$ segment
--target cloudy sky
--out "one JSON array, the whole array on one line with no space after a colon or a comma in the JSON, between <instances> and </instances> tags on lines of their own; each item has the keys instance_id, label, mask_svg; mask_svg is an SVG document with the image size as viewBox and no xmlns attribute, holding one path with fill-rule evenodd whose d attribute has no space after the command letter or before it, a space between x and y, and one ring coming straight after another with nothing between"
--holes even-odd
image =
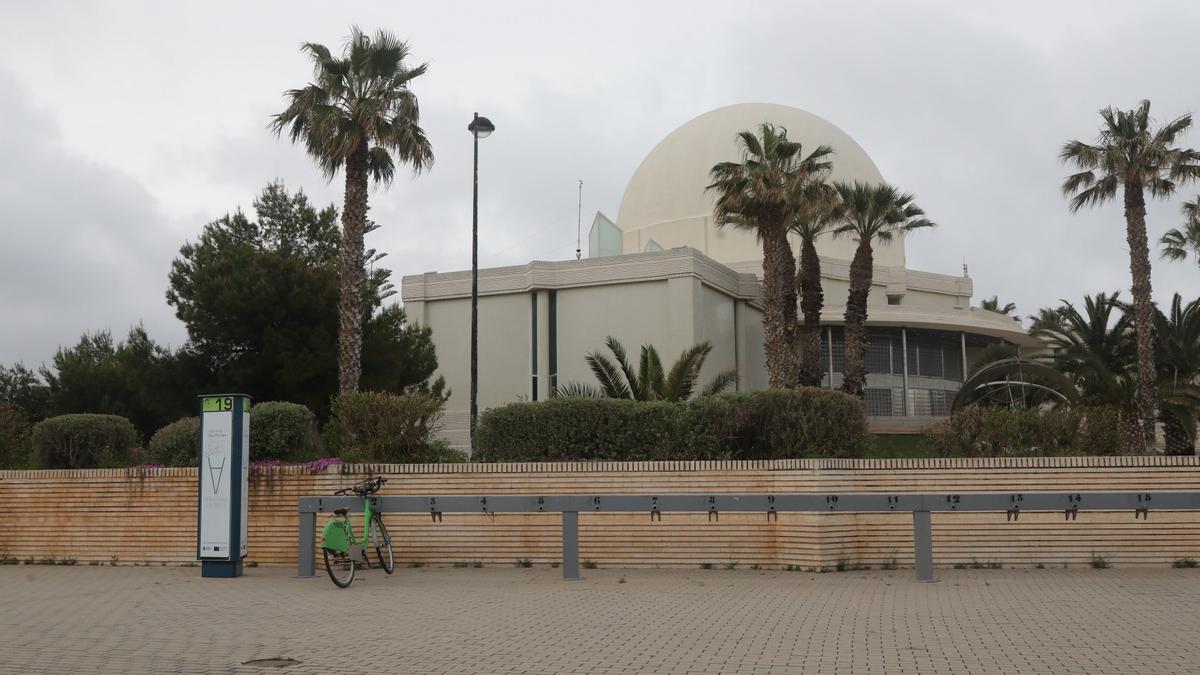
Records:
<instances>
[{"instance_id":1,"label":"cloudy sky","mask_svg":"<svg viewBox=\"0 0 1200 675\"><path fill-rule=\"evenodd\" d=\"M1057 188L1066 169L1056 162L1056 149L1068 138L1093 138L1103 105L1131 106L1148 97L1161 120L1199 109L1200 2L1007 2L807 3L653 2L533 3L79 2L6 2L0 11L0 363L40 364L84 331L108 327L119 335L141 320L156 340L178 346L187 336L163 298L170 264L180 246L206 223L250 201L272 178L308 192L318 203L341 202L341 182L326 183L300 149L273 137L265 125L282 106L282 90L305 84L311 70L297 48L303 40L339 45L351 23L398 32L431 70L414 85L437 160L429 173L372 193L372 217L383 226L367 243L386 252L396 275L469 267L471 139L464 126L477 109L499 127L483 148L481 260L485 266L574 257L577 179L585 180L584 221L598 209L615 216L625 184L649 148L678 125L714 107L751 100L799 106L832 121L863 145L888 180L912 192L941 228L913 239L907 246L909 267L955 275L968 263L978 298L998 294L1027 314L1062 297L1128 286L1128 257L1119 205L1071 216ZM1200 269L1154 260L1155 296L1200 296ZM1151 239L1179 224L1178 199L1150 204ZM1184 141L1200 147L1200 129Z\"/></svg>"}]
</instances>

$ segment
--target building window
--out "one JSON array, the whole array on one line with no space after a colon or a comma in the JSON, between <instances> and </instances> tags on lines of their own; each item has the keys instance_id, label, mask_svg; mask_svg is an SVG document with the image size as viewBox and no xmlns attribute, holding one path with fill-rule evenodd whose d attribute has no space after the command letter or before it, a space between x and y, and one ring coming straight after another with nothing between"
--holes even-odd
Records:
<instances>
[{"instance_id":1,"label":"building window","mask_svg":"<svg viewBox=\"0 0 1200 675\"><path fill-rule=\"evenodd\" d=\"M891 341L890 337L886 335L868 335L867 339L866 354L864 366L867 373L889 374L892 372Z\"/></svg>"},{"instance_id":2,"label":"building window","mask_svg":"<svg viewBox=\"0 0 1200 675\"><path fill-rule=\"evenodd\" d=\"M887 304L895 306L896 305L900 305L903 297L902 295L887 295Z\"/></svg>"},{"instance_id":3,"label":"building window","mask_svg":"<svg viewBox=\"0 0 1200 675\"><path fill-rule=\"evenodd\" d=\"M893 416L893 399L892 401L893 390L889 388L866 388L864 391L864 402L867 416Z\"/></svg>"}]
</instances>

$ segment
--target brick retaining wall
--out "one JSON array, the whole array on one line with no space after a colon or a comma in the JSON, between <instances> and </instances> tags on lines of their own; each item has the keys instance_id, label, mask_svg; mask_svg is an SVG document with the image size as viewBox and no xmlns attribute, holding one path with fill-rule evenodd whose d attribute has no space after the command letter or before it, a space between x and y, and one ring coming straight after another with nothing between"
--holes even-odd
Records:
<instances>
[{"instance_id":1,"label":"brick retaining wall","mask_svg":"<svg viewBox=\"0 0 1200 675\"><path fill-rule=\"evenodd\" d=\"M281 467L250 479L249 559L266 567L295 565L299 496L330 494L369 475L384 474L391 479L383 493L400 495L724 492L924 492L1110 490L1200 490L1200 461L1192 456L1045 458L546 463L430 465L347 465L314 475L298 467ZM167 468L144 470L0 471L0 506L9 527L0 542L0 555L18 558L75 557L78 562L180 564L195 561L197 480L195 469ZM700 563L808 567L835 566L840 559L852 564L912 563L911 517L907 514L780 514L777 523L755 513L724 513L715 524L704 514L665 514L660 522L651 522L648 514L581 514L581 558L605 566L696 566ZM1151 511L1149 521L1135 521L1132 512L1082 512L1070 523L1059 513L1023 513L1019 521L1009 523L1002 512L933 514L936 563L999 562L1006 565L1086 564L1097 554L1117 565L1162 565L1183 557L1200 558L1200 512ZM437 525L424 515L387 516L398 560L442 564L465 561L510 565L522 557L547 564L560 558L559 514L448 514Z\"/></svg>"}]
</instances>

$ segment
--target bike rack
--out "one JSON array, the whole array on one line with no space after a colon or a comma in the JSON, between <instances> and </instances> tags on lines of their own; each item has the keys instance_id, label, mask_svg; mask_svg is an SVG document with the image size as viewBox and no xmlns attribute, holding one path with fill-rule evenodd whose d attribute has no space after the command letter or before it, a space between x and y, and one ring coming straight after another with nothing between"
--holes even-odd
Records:
<instances>
[{"instance_id":1,"label":"bike rack","mask_svg":"<svg viewBox=\"0 0 1200 675\"><path fill-rule=\"evenodd\" d=\"M371 496L373 510L380 513L429 513L434 522L441 522L443 513L485 513L494 519L496 513L558 512L562 514L563 580L579 580L579 512L648 512L652 522L662 522L662 513L708 513L708 522L718 522L720 512L764 512L770 522L781 512L912 512L917 581L934 582L931 512L1004 512L1008 521L1016 520L1022 512L1037 511L1046 512L1063 511L1067 521L1075 521L1080 510L1107 511L1132 511L1135 520L1147 521L1151 508L1163 510L1200 510L1200 492L1144 492L845 493L653 494L445 496ZM315 514L345 508L357 513L363 510L363 498L355 496L299 498L299 548L296 574L301 577L315 576Z\"/></svg>"}]
</instances>

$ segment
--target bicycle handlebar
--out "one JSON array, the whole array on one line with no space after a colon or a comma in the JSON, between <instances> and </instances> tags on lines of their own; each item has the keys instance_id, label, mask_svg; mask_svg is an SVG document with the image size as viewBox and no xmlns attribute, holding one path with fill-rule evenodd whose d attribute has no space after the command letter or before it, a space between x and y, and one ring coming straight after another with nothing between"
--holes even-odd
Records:
<instances>
[{"instance_id":1,"label":"bicycle handlebar","mask_svg":"<svg viewBox=\"0 0 1200 675\"><path fill-rule=\"evenodd\" d=\"M343 496L353 492L364 497L378 491L382 486L388 482L386 478L380 476L359 483L351 487L338 490L334 494L338 496Z\"/></svg>"}]
</instances>

